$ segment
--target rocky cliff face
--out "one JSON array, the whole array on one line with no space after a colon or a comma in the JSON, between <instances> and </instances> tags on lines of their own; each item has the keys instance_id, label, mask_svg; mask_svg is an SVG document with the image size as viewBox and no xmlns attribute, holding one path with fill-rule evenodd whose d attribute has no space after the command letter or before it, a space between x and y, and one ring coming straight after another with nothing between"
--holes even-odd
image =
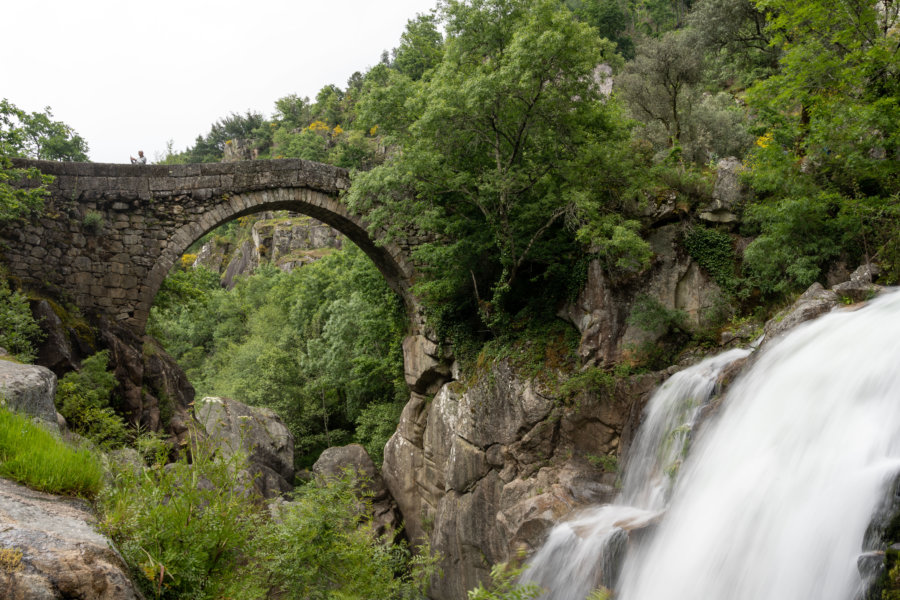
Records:
<instances>
[{"instance_id":1,"label":"rocky cliff face","mask_svg":"<svg viewBox=\"0 0 900 600\"><path fill-rule=\"evenodd\" d=\"M215 240L205 243L198 253L194 265L200 265L222 274L222 283L227 289L233 288L235 276L251 274L260 264L268 262L287 272L319 259L333 249L342 248L343 236L330 227L310 217L294 214L279 216L274 213L263 213L260 219L252 225L251 238L244 241L234 248L224 242Z\"/></svg>"},{"instance_id":2,"label":"rocky cliff face","mask_svg":"<svg viewBox=\"0 0 900 600\"><path fill-rule=\"evenodd\" d=\"M80 315L73 315L56 303L48 300L37 300L32 303L32 311L46 336L39 350L37 363L50 369L46 374L60 376L79 368L83 359L103 349L109 350L109 369L114 372L119 383L115 393L122 403L117 408L128 422L150 430L168 432L178 442L186 435L188 425L192 418L189 408L194 399L194 390L183 371L154 338L147 336L140 336L117 322L102 318L90 322ZM51 392L49 402L53 407L53 396Z\"/></svg>"},{"instance_id":3,"label":"rocky cliff face","mask_svg":"<svg viewBox=\"0 0 900 600\"><path fill-rule=\"evenodd\" d=\"M722 291L719 287L679 245L679 240L686 230L685 226L676 223L660 226L651 233L649 240L655 256L650 270L638 279L624 284L611 281L598 260L589 263L587 283L576 300L565 305L558 315L572 323L581 333L579 356L584 364L608 366L627 358L644 345L653 344L659 340L663 332L644 329L631 318L639 299L647 299L670 311L681 311L685 316L688 327L700 328L710 324L721 308Z\"/></svg>"},{"instance_id":4,"label":"rocky cliff face","mask_svg":"<svg viewBox=\"0 0 900 600\"><path fill-rule=\"evenodd\" d=\"M430 539L432 550L441 554L445 578L433 581L432 594L437 600L458 600L487 577L491 564L514 558L519 550L530 552L542 544L549 527L582 506L610 501L616 492L615 458L627 457L627 448L640 422L643 408L656 386L682 367L674 366L662 371L612 380L566 398L557 387L519 374L506 360L486 367L467 384L455 381L442 385L433 397L414 393L403 412L398 429L386 446L383 476L404 517L408 533L415 543ZM608 337L582 336L580 355L601 364L622 356L622 345L628 338L624 318L630 308L628 294L650 290L669 306L687 310L688 304L680 304L679 285L689 285L693 299L703 298L705 286L697 284L690 262L674 257L664 264L668 270L652 273L645 284L623 291L604 284L602 271L597 267L578 301L585 316L621 326L606 329ZM849 281L827 290L817 283L763 327L768 340L776 338L786 330L852 300L860 300L879 293L880 287L872 284L872 266L856 270ZM753 358L740 361L722 375L719 387L723 389Z\"/></svg>"},{"instance_id":5,"label":"rocky cliff face","mask_svg":"<svg viewBox=\"0 0 900 600\"><path fill-rule=\"evenodd\" d=\"M520 548L530 551L540 544L548 527L577 507L610 500L616 493L616 473L601 468L631 437L643 405L662 375L653 373L621 381L609 389L586 391L566 400L545 384L519 376L506 360L485 370L468 387L457 381L442 386L433 399L414 393L404 410L398 429L386 446L383 476L404 517L407 533L416 543L430 538L432 550L441 553L444 578L433 581L432 594L435 599L460 599L488 575L491 564L513 557Z\"/></svg>"}]
</instances>

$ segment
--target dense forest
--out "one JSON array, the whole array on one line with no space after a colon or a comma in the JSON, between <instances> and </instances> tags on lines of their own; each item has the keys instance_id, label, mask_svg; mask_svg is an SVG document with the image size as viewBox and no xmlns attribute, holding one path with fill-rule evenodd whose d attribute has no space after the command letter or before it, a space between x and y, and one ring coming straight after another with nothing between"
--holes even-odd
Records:
<instances>
[{"instance_id":1,"label":"dense forest","mask_svg":"<svg viewBox=\"0 0 900 600\"><path fill-rule=\"evenodd\" d=\"M563 348L554 367L579 379L574 330L556 316L560 305L578 294L595 259L615 286L627 287L649 269L655 255L646 238L648 206L674 202L673 219L686 225L682 246L722 289L721 309L702 330L686 332L673 312L648 304L643 315L673 331L666 353L636 354L627 372L667 367L685 347L703 345L728 323L749 315L762 318L837 267L875 262L888 285L900 280L900 3L874 0L446 0L433 11L410 19L397 47L341 85L325 85L313 99L293 95L277 99L271 117L252 111L224 116L183 152L170 146L159 162L173 164L242 159L302 158L348 168L352 177L347 206L393 236L414 230L424 242L413 251L422 275L413 291L423 303L428 321L466 372L490 357L555 344ZM325 447L361 442L377 463L407 401L401 345L408 324L403 305L364 253L348 243L289 273L265 263L226 291L217 273L186 259L172 271L158 293L147 329L185 369L198 394L226 396L277 410L295 436L297 467L309 467ZM8 180L41 175L12 168L9 156L86 161L87 144L72 129L44 113L28 113L5 100L0 105L0 222L24 218L41 211L41 191L10 188ZM85 413L83 434L110 448L140 437L151 455L160 440L130 433L117 423L110 399L91 397L81 389L103 387L105 358L100 354L82 379L70 378L60 410L76 425ZM326 557L349 548L348 573L363 573L369 551L379 556L367 578L391 580L376 592L414 597L422 589L408 572L408 550L373 550L347 527L334 547L319 547ZM696 220L696 207L710 204L719 163L736 156L747 199L738 222L716 226ZM26 322L24 297L4 283L0 290L0 344L28 362L39 333ZM221 597L222 591L205 575L154 590L158 597ZM253 561L264 565L277 554L280 532L231 532L228 543L257 539ZM235 248L250 236L252 217L215 229L195 244L226 243ZM103 495L112 534L129 535L125 494L111 490ZM512 575L496 572L496 588L473 590L472 600L521 597ZM305 492L304 499L349 509L353 497L347 487ZM139 481L128 481L128 495L153 499ZM273 564L271 577L286 576L293 566ZM224 503L224 519L245 505ZM240 570L237 557L220 569ZM262 598L265 576L253 588Z\"/></svg>"}]
</instances>

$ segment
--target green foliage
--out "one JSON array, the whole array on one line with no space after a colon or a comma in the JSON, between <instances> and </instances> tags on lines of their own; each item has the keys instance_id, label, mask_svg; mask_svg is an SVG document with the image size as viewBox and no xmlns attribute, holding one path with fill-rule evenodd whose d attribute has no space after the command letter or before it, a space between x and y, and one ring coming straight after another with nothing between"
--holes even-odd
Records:
<instances>
[{"instance_id":1,"label":"green foliage","mask_svg":"<svg viewBox=\"0 0 900 600\"><path fill-rule=\"evenodd\" d=\"M83 360L81 370L68 373L59 381L55 400L58 411L65 417L67 424L72 431L87 438L102 448L109 449L123 445L127 438L127 430L124 422L110 406L111 394L118 384L114 374L107 371L109 352L104 350Z\"/></svg>"},{"instance_id":2,"label":"green foliage","mask_svg":"<svg viewBox=\"0 0 900 600\"><path fill-rule=\"evenodd\" d=\"M12 479L35 489L55 494L74 495L91 498L100 491L103 481L103 471L97 456L88 449L74 449L42 427L34 423L26 416L14 413L0 405L0 477Z\"/></svg>"},{"instance_id":3,"label":"green foliage","mask_svg":"<svg viewBox=\"0 0 900 600\"><path fill-rule=\"evenodd\" d=\"M628 5L620 0L567 0L566 3L579 19L596 28L600 36L614 42L617 50L624 58L629 59L634 58L635 46L633 38L629 31L632 15Z\"/></svg>"},{"instance_id":4,"label":"green foliage","mask_svg":"<svg viewBox=\"0 0 900 600\"><path fill-rule=\"evenodd\" d=\"M500 563L491 568L491 583L487 588L482 584L468 592L467 596L468 600L529 600L537 598L543 593L542 588L534 583L518 583L518 580L524 569L510 566L505 563Z\"/></svg>"},{"instance_id":5,"label":"green foliage","mask_svg":"<svg viewBox=\"0 0 900 600\"><path fill-rule=\"evenodd\" d=\"M613 145L624 136L615 102L602 100L592 71L613 49L556 2L478 0L471 2L449 2L441 7L447 35L442 62L418 88L417 100L404 103L405 112L413 111L411 124L403 130L390 132L401 148L386 164L356 176L347 199L353 209L367 214L375 227L384 226L395 234L410 226L431 234L437 241L419 246L415 253L427 276L415 289L429 305L469 303L491 329L498 330L522 306L514 300L525 296L521 290L548 268L576 255L576 245L564 227L565 215L576 213L578 204L602 203L608 196L594 186Z\"/></svg>"},{"instance_id":6,"label":"green foliage","mask_svg":"<svg viewBox=\"0 0 900 600\"><path fill-rule=\"evenodd\" d=\"M711 70L706 75L725 86L736 84L742 86L762 77L770 75L776 68L780 50L771 45L771 36L765 14L752 0L703 0L694 4L688 21L694 34L698 48L707 50L707 66Z\"/></svg>"},{"instance_id":7,"label":"green foliage","mask_svg":"<svg viewBox=\"0 0 900 600\"><path fill-rule=\"evenodd\" d=\"M370 404L361 410L359 415L356 419L356 428L355 435L356 441L363 445L373 462L380 467L383 461L384 449L387 442L396 430L404 404L403 402L395 402L391 403L384 403Z\"/></svg>"},{"instance_id":8,"label":"green foliage","mask_svg":"<svg viewBox=\"0 0 900 600\"><path fill-rule=\"evenodd\" d=\"M307 128L305 128L297 134L284 129L277 130L274 136L274 143L277 149L277 156L287 158L299 158L321 162L327 157L327 138Z\"/></svg>"},{"instance_id":9,"label":"green foliage","mask_svg":"<svg viewBox=\"0 0 900 600\"><path fill-rule=\"evenodd\" d=\"M438 65L441 61L443 50L442 36L437 28L437 17L433 14L419 14L413 19L408 20L405 31L401 36L400 45L392 51L393 57L392 66L398 72L414 80L420 80L426 72Z\"/></svg>"},{"instance_id":10,"label":"green foliage","mask_svg":"<svg viewBox=\"0 0 900 600\"><path fill-rule=\"evenodd\" d=\"M842 198L833 194L822 194L816 197L788 198L776 203L759 204L751 207L746 214L748 222L759 225L761 233L744 251L744 269L750 283L766 293L785 293L807 287L818 279L829 262L841 253L842 224L836 218Z\"/></svg>"},{"instance_id":11,"label":"green foliage","mask_svg":"<svg viewBox=\"0 0 900 600\"><path fill-rule=\"evenodd\" d=\"M44 204L44 197L49 193L44 186L52 182L54 177L43 175L36 169L17 169L12 167L12 163L4 153L6 149L0 146L0 226L12 220L27 218L42 211ZM41 183L36 187L20 188L11 184L21 180L35 180Z\"/></svg>"},{"instance_id":12,"label":"green foliage","mask_svg":"<svg viewBox=\"0 0 900 600\"><path fill-rule=\"evenodd\" d=\"M636 298L627 320L629 324L649 333L663 335L675 331L685 331L686 314L682 311L667 308L656 299L648 295L641 295Z\"/></svg>"},{"instance_id":13,"label":"green foliage","mask_svg":"<svg viewBox=\"0 0 900 600\"><path fill-rule=\"evenodd\" d=\"M736 274L736 257L731 236L721 231L700 226L695 226L688 231L684 237L684 247L701 268L707 271L716 283L727 292L734 292L738 284Z\"/></svg>"},{"instance_id":14,"label":"green foliage","mask_svg":"<svg viewBox=\"0 0 900 600\"><path fill-rule=\"evenodd\" d=\"M837 257L850 261L872 258L880 260L892 279L897 274L896 232L900 223L896 209L900 185L894 158L900 143L900 88L897 77L900 67L894 32L899 21L896 8L883 9L879 3L867 0L852 3L851 9L834 12L827 2L801 2L794 0L763 0L755 4L772 17L767 33L781 53L777 72L753 85L747 97L758 116L760 134L746 169L747 182L759 193L759 206L749 212L763 234L747 251L748 274L764 293L785 293L817 281Z\"/></svg>"},{"instance_id":15,"label":"green foliage","mask_svg":"<svg viewBox=\"0 0 900 600\"><path fill-rule=\"evenodd\" d=\"M240 569L244 550L262 519L261 507L255 503L242 469L246 466L244 457L237 455L228 461L216 460L203 444L194 444L190 463L185 456L177 462L147 470L122 467L115 472L114 481L97 499L101 514L101 529L114 540L126 561L139 575L137 581L147 596L168 599L189 599L220 598L230 586L237 584L244 577Z\"/></svg>"},{"instance_id":16,"label":"green foliage","mask_svg":"<svg viewBox=\"0 0 900 600\"><path fill-rule=\"evenodd\" d=\"M619 465L618 458L614 455L596 455L588 454L586 457L588 461L594 466L608 473L618 473L619 469Z\"/></svg>"},{"instance_id":17,"label":"green foliage","mask_svg":"<svg viewBox=\"0 0 900 600\"><path fill-rule=\"evenodd\" d=\"M87 161L88 144L72 128L61 122L52 120L52 114L48 106L42 113L28 113L12 104L6 99L1 99L0 104L0 155L24 157L46 160L71 161Z\"/></svg>"},{"instance_id":18,"label":"green foliage","mask_svg":"<svg viewBox=\"0 0 900 600\"><path fill-rule=\"evenodd\" d=\"M665 128L669 147L685 143L686 125L693 103L689 100L693 85L699 83L702 73L702 55L697 53L689 36L682 32L671 32L657 40L650 40L640 46L634 60L627 64L622 74L617 81L632 112L640 121L661 123Z\"/></svg>"},{"instance_id":19,"label":"green foliage","mask_svg":"<svg viewBox=\"0 0 900 600\"><path fill-rule=\"evenodd\" d=\"M397 550L376 537L367 518L361 515L353 476L323 484L310 484L299 489L293 502L280 508L277 517L259 529L251 542L248 552L259 569L254 571L254 585L261 590L269 590L280 598L300 599L315 598L338 598L357 599L417 597L413 577L395 577L395 569L399 566ZM246 584L242 582L240 590L245 594Z\"/></svg>"},{"instance_id":20,"label":"green foliage","mask_svg":"<svg viewBox=\"0 0 900 600\"><path fill-rule=\"evenodd\" d=\"M152 309L149 330L183 366L199 394L229 396L248 403L270 407L282 417L295 436L297 464L303 466L312 463L324 447L351 442L356 428L363 427L357 438L378 457L385 438L384 412L360 417L368 405L395 404L407 392L403 377L401 342L407 327L402 301L393 293L370 260L357 247L349 245L289 274L265 264L254 275L239 280L230 292L221 289L214 274L209 277L199 269L173 273L166 281Z\"/></svg>"},{"instance_id":21,"label":"green foliage","mask_svg":"<svg viewBox=\"0 0 900 600\"><path fill-rule=\"evenodd\" d=\"M226 144L234 140L247 140L251 141L251 147L263 152L267 151L271 143L271 134L269 124L262 114L248 110L244 115L233 113L215 122L208 133L197 137L194 146L179 154L173 154L170 149L165 163L190 163L219 162L223 157Z\"/></svg>"},{"instance_id":22,"label":"green foliage","mask_svg":"<svg viewBox=\"0 0 900 600\"><path fill-rule=\"evenodd\" d=\"M560 395L565 398L573 396L583 391L598 394L610 394L614 391L616 383L616 377L606 370L598 367L592 367L582 370L569 377L560 387Z\"/></svg>"},{"instance_id":23,"label":"green foliage","mask_svg":"<svg viewBox=\"0 0 900 600\"><path fill-rule=\"evenodd\" d=\"M197 302L201 303L205 302L209 294L221 288L218 274L201 265L195 268L182 268L174 270L163 282L154 299L154 308L159 311L166 312L177 311L180 307Z\"/></svg>"},{"instance_id":24,"label":"green foliage","mask_svg":"<svg viewBox=\"0 0 900 600\"><path fill-rule=\"evenodd\" d=\"M5 279L0 278L0 345L13 355L19 362L30 363L36 358L36 346L44 337L44 333L34 319L27 298L19 292L11 289L8 283Z\"/></svg>"},{"instance_id":25,"label":"green foliage","mask_svg":"<svg viewBox=\"0 0 900 600\"><path fill-rule=\"evenodd\" d=\"M100 233L104 225L104 218L101 212L93 211L87 211L82 221L82 224L85 230L94 234Z\"/></svg>"},{"instance_id":26,"label":"green foliage","mask_svg":"<svg viewBox=\"0 0 900 600\"><path fill-rule=\"evenodd\" d=\"M592 251L604 266L604 272L614 280L623 281L644 271L649 267L653 255L649 243L640 236L640 223L634 220L626 220L622 215L614 213L587 219L587 223L578 232L578 239L590 245Z\"/></svg>"},{"instance_id":27,"label":"green foliage","mask_svg":"<svg viewBox=\"0 0 900 600\"><path fill-rule=\"evenodd\" d=\"M635 299L626 322L647 333L647 340L639 343L633 348L628 349L632 356L632 360L642 367L657 370L672 364L678 353L690 341L691 336L687 323L687 316L684 311L666 308L658 299L648 295L639 295Z\"/></svg>"},{"instance_id":28,"label":"green foliage","mask_svg":"<svg viewBox=\"0 0 900 600\"><path fill-rule=\"evenodd\" d=\"M153 598L195 600L221 598L261 599L266 598L340 598L366 600L373 598L421 598L421 580L414 568L428 569L429 560L413 561L414 571L406 570L410 562L406 551L376 538L356 493L353 477L300 487L293 501L279 506L270 513L251 490L245 455L236 454L226 460L215 458L206 442L194 439L190 460L186 457L164 466L159 462L149 469L117 468L113 483L98 497L102 530L114 539L127 563L132 567L145 594Z\"/></svg>"}]
</instances>

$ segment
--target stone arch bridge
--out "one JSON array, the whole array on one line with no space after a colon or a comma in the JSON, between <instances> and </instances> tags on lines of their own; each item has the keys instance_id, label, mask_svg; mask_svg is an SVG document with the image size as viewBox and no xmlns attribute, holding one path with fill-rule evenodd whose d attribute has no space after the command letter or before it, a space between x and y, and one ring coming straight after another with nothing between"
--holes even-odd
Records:
<instances>
[{"instance_id":1,"label":"stone arch bridge","mask_svg":"<svg viewBox=\"0 0 900 600\"><path fill-rule=\"evenodd\" d=\"M371 233L364 219L351 213L339 197L350 185L347 170L299 159L176 165L132 165L60 162L13 159L14 167L37 167L42 173L54 176L45 210L37 219L0 228L0 252L10 274L29 286L68 300L88 314L100 314L115 320L142 335L154 297L167 273L192 243L218 226L241 216L272 210L290 210L318 219L346 236L369 256L391 286L404 300L410 317L411 333L403 345L409 383L411 369L418 372L412 356L437 352L421 334L424 329L418 304L409 289L417 274L409 255L410 241L379 242L380 232Z\"/></svg>"}]
</instances>

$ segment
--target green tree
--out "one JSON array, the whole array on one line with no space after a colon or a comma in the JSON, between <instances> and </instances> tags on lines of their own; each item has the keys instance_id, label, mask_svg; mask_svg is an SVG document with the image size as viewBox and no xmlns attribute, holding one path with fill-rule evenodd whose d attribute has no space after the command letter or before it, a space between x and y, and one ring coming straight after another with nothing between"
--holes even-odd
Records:
<instances>
[{"instance_id":1,"label":"green tree","mask_svg":"<svg viewBox=\"0 0 900 600\"><path fill-rule=\"evenodd\" d=\"M591 148L616 143L622 132L613 118L619 115L614 103L602 100L594 69L606 57L613 57L612 45L598 38L593 29L575 20L569 11L552 1L475 0L448 2L442 7L447 36L443 61L420 89L414 122L406 132L393 132L401 149L389 163L355 177L348 201L357 210L366 212L375 224L396 230L412 224L441 240L420 246L417 254L432 278L418 289L426 298L436 302L464 293L480 300L484 317L505 312L508 295L523 271L534 277L575 249L563 226L567 214L575 214L580 203L603 201L603 193L590 187L589 168L601 170L612 151L596 151Z\"/></svg>"},{"instance_id":2,"label":"green tree","mask_svg":"<svg viewBox=\"0 0 900 600\"><path fill-rule=\"evenodd\" d=\"M615 43L617 51L626 59L634 58L635 46L630 30L632 18L626 5L622 0L567 0L566 4L573 10L577 17L597 29L599 35Z\"/></svg>"},{"instance_id":3,"label":"green tree","mask_svg":"<svg viewBox=\"0 0 900 600\"><path fill-rule=\"evenodd\" d=\"M759 0L756 6L774 15L769 28L774 44L782 50L779 72L756 84L750 91L749 98L778 142L796 157L806 157L808 167L814 166L819 174L848 194L889 195L900 189L895 165L887 157L894 156L900 146L900 58L895 31L900 23L897 3L872 0L850 0L837 11L832 3L820 1L778 0Z\"/></svg>"},{"instance_id":4,"label":"green tree","mask_svg":"<svg viewBox=\"0 0 900 600\"><path fill-rule=\"evenodd\" d=\"M842 4L839 11L831 3L818 1L762 0L755 5L772 16L768 32L780 52L779 71L754 85L746 95L757 116L760 135L745 168L745 176L757 193L757 205L750 213L762 234L745 255L745 268L763 291L785 292L822 278L831 263L839 257L847 261L880 260L891 281L900 276L900 245L897 234L900 229L900 181L895 158L900 150L900 53L896 38L900 5L869 0L856 0ZM764 282L765 274L786 274L775 284Z\"/></svg>"},{"instance_id":5,"label":"green tree","mask_svg":"<svg viewBox=\"0 0 900 600\"><path fill-rule=\"evenodd\" d=\"M393 50L393 66L397 71L413 80L421 79L426 72L440 64L443 52L443 39L437 28L437 16L433 14L419 14L413 19L408 20L406 28L401 37L400 45Z\"/></svg>"},{"instance_id":6,"label":"green tree","mask_svg":"<svg viewBox=\"0 0 900 600\"><path fill-rule=\"evenodd\" d=\"M86 141L69 126L59 121L52 120L51 108L46 107L43 112L35 112L29 113L15 106L6 99L1 99L0 104L0 154L46 160L69 161L87 161L88 146Z\"/></svg>"},{"instance_id":7,"label":"green tree","mask_svg":"<svg viewBox=\"0 0 900 600\"><path fill-rule=\"evenodd\" d=\"M36 359L36 344L43 339L44 335L40 327L34 320L27 298L19 292L11 288L5 279L0 278L0 346L7 350L19 361L29 363Z\"/></svg>"},{"instance_id":8,"label":"green tree","mask_svg":"<svg viewBox=\"0 0 900 600\"><path fill-rule=\"evenodd\" d=\"M685 141L690 113L693 105L692 87L700 82L702 74L702 55L698 53L685 32L671 32L658 39L649 40L638 48L636 59L627 64L624 71L617 81L634 116L645 123L658 123L664 127L669 146L673 148Z\"/></svg>"},{"instance_id":9,"label":"green tree","mask_svg":"<svg viewBox=\"0 0 900 600\"><path fill-rule=\"evenodd\" d=\"M233 113L215 122L207 134L198 136L193 147L185 151L186 157L185 162L195 163L220 161L224 155L225 145L233 139L250 140L254 143L254 147L263 152L267 151L271 141L268 122L261 113L248 110L245 114Z\"/></svg>"},{"instance_id":10,"label":"green tree","mask_svg":"<svg viewBox=\"0 0 900 600\"><path fill-rule=\"evenodd\" d=\"M28 217L37 213L43 208L43 201L48 192L44 186L52 182L54 178L41 174L37 168L14 168L10 157L21 157L51 160L87 160L87 143L68 126L61 122L53 121L49 107L42 113L26 113L4 98L0 102L0 223ZM23 187L17 184L24 180L36 183Z\"/></svg>"}]
</instances>

